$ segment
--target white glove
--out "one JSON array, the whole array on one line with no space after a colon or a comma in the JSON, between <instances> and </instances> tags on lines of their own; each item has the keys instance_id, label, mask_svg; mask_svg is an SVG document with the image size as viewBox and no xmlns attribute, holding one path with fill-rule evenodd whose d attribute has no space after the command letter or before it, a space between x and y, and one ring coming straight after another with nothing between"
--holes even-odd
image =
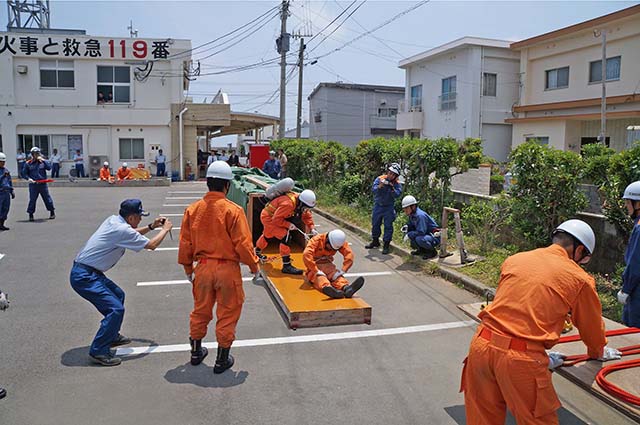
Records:
<instances>
[{"instance_id":1,"label":"white glove","mask_svg":"<svg viewBox=\"0 0 640 425\"><path fill-rule=\"evenodd\" d=\"M297 226L295 224L291 223L290 222L288 229L291 231L298 229L297 228Z\"/></svg>"},{"instance_id":2,"label":"white glove","mask_svg":"<svg viewBox=\"0 0 640 425\"><path fill-rule=\"evenodd\" d=\"M193 283L193 273L189 274L186 274L187 280L191 283Z\"/></svg>"},{"instance_id":3,"label":"white glove","mask_svg":"<svg viewBox=\"0 0 640 425\"><path fill-rule=\"evenodd\" d=\"M407 233L408 231L408 225L403 225L401 229L402 234L403 233Z\"/></svg>"},{"instance_id":4,"label":"white glove","mask_svg":"<svg viewBox=\"0 0 640 425\"><path fill-rule=\"evenodd\" d=\"M613 360L617 360L621 359L622 355L622 353L618 350L614 348L605 346L602 355L598 360L603 362Z\"/></svg>"},{"instance_id":5,"label":"white glove","mask_svg":"<svg viewBox=\"0 0 640 425\"><path fill-rule=\"evenodd\" d=\"M331 280L334 281L339 278L339 277L344 275L344 272L340 270L339 270L335 272Z\"/></svg>"},{"instance_id":6,"label":"white glove","mask_svg":"<svg viewBox=\"0 0 640 425\"><path fill-rule=\"evenodd\" d=\"M28 181L30 183L35 183L35 179L34 181L32 178L29 178Z\"/></svg>"},{"instance_id":7,"label":"white glove","mask_svg":"<svg viewBox=\"0 0 640 425\"><path fill-rule=\"evenodd\" d=\"M5 293L0 292L0 310L6 310L9 306L10 303L8 299L7 298Z\"/></svg>"},{"instance_id":8,"label":"white glove","mask_svg":"<svg viewBox=\"0 0 640 425\"><path fill-rule=\"evenodd\" d=\"M310 234L311 236L315 236L319 234L319 233L314 227L312 230L311 228Z\"/></svg>"},{"instance_id":9,"label":"white glove","mask_svg":"<svg viewBox=\"0 0 640 425\"><path fill-rule=\"evenodd\" d=\"M617 299L619 303L624 305L625 304L627 303L629 296L629 294L625 293L621 290L617 293Z\"/></svg>"},{"instance_id":10,"label":"white glove","mask_svg":"<svg viewBox=\"0 0 640 425\"><path fill-rule=\"evenodd\" d=\"M433 233L433 236L437 238L439 238L441 236L441 232L439 231L437 231Z\"/></svg>"},{"instance_id":11,"label":"white glove","mask_svg":"<svg viewBox=\"0 0 640 425\"><path fill-rule=\"evenodd\" d=\"M253 280L255 282L261 278L261 274L260 271L258 271L254 273Z\"/></svg>"},{"instance_id":12,"label":"white glove","mask_svg":"<svg viewBox=\"0 0 640 425\"><path fill-rule=\"evenodd\" d=\"M548 369L550 370L554 370L559 367L563 364L566 357L565 355L559 352L549 352L548 354L549 362Z\"/></svg>"},{"instance_id":13,"label":"white glove","mask_svg":"<svg viewBox=\"0 0 640 425\"><path fill-rule=\"evenodd\" d=\"M405 243L407 243L411 240L410 239L408 235L405 235L403 239L404 244Z\"/></svg>"},{"instance_id":14,"label":"white glove","mask_svg":"<svg viewBox=\"0 0 640 425\"><path fill-rule=\"evenodd\" d=\"M316 276L325 276L326 278L326 274L323 272L319 270L318 270L316 274Z\"/></svg>"}]
</instances>

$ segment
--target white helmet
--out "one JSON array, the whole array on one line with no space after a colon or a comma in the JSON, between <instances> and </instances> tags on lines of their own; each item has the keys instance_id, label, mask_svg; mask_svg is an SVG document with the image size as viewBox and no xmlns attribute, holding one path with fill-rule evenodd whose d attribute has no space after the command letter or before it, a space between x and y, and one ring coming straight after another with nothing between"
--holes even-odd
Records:
<instances>
[{"instance_id":1,"label":"white helmet","mask_svg":"<svg viewBox=\"0 0 640 425\"><path fill-rule=\"evenodd\" d=\"M42 150L38 147L35 147L35 146L31 148L30 152L33 153L37 152L40 153L41 151Z\"/></svg>"},{"instance_id":2,"label":"white helmet","mask_svg":"<svg viewBox=\"0 0 640 425\"><path fill-rule=\"evenodd\" d=\"M304 205L310 208L314 208L316 205L316 196L314 192L308 189L306 189L301 192L298 198Z\"/></svg>"},{"instance_id":3,"label":"white helmet","mask_svg":"<svg viewBox=\"0 0 640 425\"><path fill-rule=\"evenodd\" d=\"M596 237L591 227L584 221L576 219L571 219L562 223L554 230L553 234L560 232L568 233L586 247L590 254L593 254L596 242Z\"/></svg>"},{"instance_id":4,"label":"white helmet","mask_svg":"<svg viewBox=\"0 0 640 425\"><path fill-rule=\"evenodd\" d=\"M390 171L398 175L398 177L401 173L401 168L399 164L397 163L393 163L388 167L388 171Z\"/></svg>"},{"instance_id":5,"label":"white helmet","mask_svg":"<svg viewBox=\"0 0 640 425\"><path fill-rule=\"evenodd\" d=\"M345 233L341 230L336 229L329 232L327 235L329 243L334 250L338 250L339 249L343 246L346 240L346 236Z\"/></svg>"},{"instance_id":6,"label":"white helmet","mask_svg":"<svg viewBox=\"0 0 640 425\"><path fill-rule=\"evenodd\" d=\"M276 152L272 150L270 150L269 153L269 155L274 156L276 155Z\"/></svg>"},{"instance_id":7,"label":"white helmet","mask_svg":"<svg viewBox=\"0 0 640 425\"><path fill-rule=\"evenodd\" d=\"M106 161L102 164L105 166L109 166L109 162Z\"/></svg>"},{"instance_id":8,"label":"white helmet","mask_svg":"<svg viewBox=\"0 0 640 425\"><path fill-rule=\"evenodd\" d=\"M231 168L226 161L222 161L218 160L211 163L207 170L206 177L209 178L216 178L226 180L233 180L233 174Z\"/></svg>"},{"instance_id":9,"label":"white helmet","mask_svg":"<svg viewBox=\"0 0 640 425\"><path fill-rule=\"evenodd\" d=\"M627 199L635 201L640 200L640 181L637 181L632 183L627 186L624 192L623 199Z\"/></svg>"},{"instance_id":10,"label":"white helmet","mask_svg":"<svg viewBox=\"0 0 640 425\"><path fill-rule=\"evenodd\" d=\"M128 163L124 162L122 165L122 167L127 168L128 167Z\"/></svg>"},{"instance_id":11,"label":"white helmet","mask_svg":"<svg viewBox=\"0 0 640 425\"><path fill-rule=\"evenodd\" d=\"M6 161L6 155L4 153L0 152L0 161Z\"/></svg>"},{"instance_id":12,"label":"white helmet","mask_svg":"<svg viewBox=\"0 0 640 425\"><path fill-rule=\"evenodd\" d=\"M402 200L402 208L405 208L410 206L415 205L418 203L415 197L410 195L406 195Z\"/></svg>"}]
</instances>

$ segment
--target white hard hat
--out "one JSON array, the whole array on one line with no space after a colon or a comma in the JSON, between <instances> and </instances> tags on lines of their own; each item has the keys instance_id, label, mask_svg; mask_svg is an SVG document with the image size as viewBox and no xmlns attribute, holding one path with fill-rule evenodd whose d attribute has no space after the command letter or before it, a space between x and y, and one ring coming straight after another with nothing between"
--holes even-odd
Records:
<instances>
[{"instance_id":1,"label":"white hard hat","mask_svg":"<svg viewBox=\"0 0 640 425\"><path fill-rule=\"evenodd\" d=\"M105 166L109 166L109 162L106 161L102 164Z\"/></svg>"},{"instance_id":2,"label":"white hard hat","mask_svg":"<svg viewBox=\"0 0 640 425\"><path fill-rule=\"evenodd\" d=\"M125 168L129 167L128 166L128 163L125 162L121 165Z\"/></svg>"},{"instance_id":3,"label":"white hard hat","mask_svg":"<svg viewBox=\"0 0 640 425\"><path fill-rule=\"evenodd\" d=\"M4 153L0 152L0 161L6 161L6 155Z\"/></svg>"},{"instance_id":4,"label":"white hard hat","mask_svg":"<svg viewBox=\"0 0 640 425\"><path fill-rule=\"evenodd\" d=\"M399 164L397 163L393 163L388 167L388 171L390 171L398 175L402 174L401 173L401 168Z\"/></svg>"},{"instance_id":5,"label":"white hard hat","mask_svg":"<svg viewBox=\"0 0 640 425\"><path fill-rule=\"evenodd\" d=\"M569 234L579 241L582 244L586 247L590 254L593 254L596 243L596 237L591 227L584 221L576 219L571 219L562 223L555 229L553 233L562 232Z\"/></svg>"},{"instance_id":6,"label":"white hard hat","mask_svg":"<svg viewBox=\"0 0 640 425\"><path fill-rule=\"evenodd\" d=\"M35 152L39 152L37 153L41 152L40 148L39 147L35 147L35 146L31 148L30 152L34 153Z\"/></svg>"},{"instance_id":7,"label":"white hard hat","mask_svg":"<svg viewBox=\"0 0 640 425\"><path fill-rule=\"evenodd\" d=\"M627 186L624 192L623 199L627 199L637 201L635 200L640 200L640 181L637 181L632 183Z\"/></svg>"},{"instance_id":8,"label":"white hard hat","mask_svg":"<svg viewBox=\"0 0 640 425\"><path fill-rule=\"evenodd\" d=\"M411 195L406 195L402 200L402 208L405 208L410 206L415 205L418 203L415 197Z\"/></svg>"},{"instance_id":9,"label":"white hard hat","mask_svg":"<svg viewBox=\"0 0 640 425\"><path fill-rule=\"evenodd\" d=\"M341 248L344 244L346 240L346 236L344 232L341 230L335 229L337 230L333 230L328 233L328 237L329 243L333 249L337 250Z\"/></svg>"},{"instance_id":10,"label":"white hard hat","mask_svg":"<svg viewBox=\"0 0 640 425\"><path fill-rule=\"evenodd\" d=\"M222 161L218 160L211 163L207 170L206 177L209 178L217 178L225 180L233 180L233 174L230 167L226 161Z\"/></svg>"},{"instance_id":11,"label":"white hard hat","mask_svg":"<svg viewBox=\"0 0 640 425\"><path fill-rule=\"evenodd\" d=\"M301 192L299 196L299 200L308 207L313 209L316 205L316 196L314 192L308 189L306 189Z\"/></svg>"},{"instance_id":12,"label":"white hard hat","mask_svg":"<svg viewBox=\"0 0 640 425\"><path fill-rule=\"evenodd\" d=\"M272 155L276 155L276 152L272 150L268 152L270 153L268 154Z\"/></svg>"}]
</instances>

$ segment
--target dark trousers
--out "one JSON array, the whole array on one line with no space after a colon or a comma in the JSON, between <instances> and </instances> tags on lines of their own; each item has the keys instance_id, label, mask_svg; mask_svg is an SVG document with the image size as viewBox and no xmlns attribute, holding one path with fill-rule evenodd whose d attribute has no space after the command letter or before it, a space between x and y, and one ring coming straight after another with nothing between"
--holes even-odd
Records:
<instances>
[{"instance_id":1,"label":"dark trousers","mask_svg":"<svg viewBox=\"0 0 640 425\"><path fill-rule=\"evenodd\" d=\"M11 199L11 195L9 191L6 191L0 190L0 220L5 220L7 219L10 207Z\"/></svg>"},{"instance_id":2,"label":"dark trousers","mask_svg":"<svg viewBox=\"0 0 640 425\"><path fill-rule=\"evenodd\" d=\"M77 177L85 177L84 166L83 164L77 163L75 166L77 174Z\"/></svg>"},{"instance_id":3,"label":"dark trousers","mask_svg":"<svg viewBox=\"0 0 640 425\"><path fill-rule=\"evenodd\" d=\"M393 223L396 217L394 206L394 204L387 206L374 205L372 216L372 237L374 240L379 238L381 234L381 227L384 222L384 229L383 242L389 242L392 240L393 232Z\"/></svg>"},{"instance_id":4,"label":"dark trousers","mask_svg":"<svg viewBox=\"0 0 640 425\"><path fill-rule=\"evenodd\" d=\"M55 211L53 201L49 193L48 189L48 185L45 183L30 183L29 186L29 205L28 203L27 213L32 214L36 211L36 202L39 196L41 196L45 204L46 209L51 212Z\"/></svg>"},{"instance_id":5,"label":"dark trousers","mask_svg":"<svg viewBox=\"0 0 640 425\"><path fill-rule=\"evenodd\" d=\"M59 178L60 164L58 163L54 163L52 164L51 177L54 178Z\"/></svg>"},{"instance_id":6,"label":"dark trousers","mask_svg":"<svg viewBox=\"0 0 640 425\"><path fill-rule=\"evenodd\" d=\"M164 177L166 174L166 164L164 163L161 163L157 164L157 176L160 177Z\"/></svg>"}]
</instances>

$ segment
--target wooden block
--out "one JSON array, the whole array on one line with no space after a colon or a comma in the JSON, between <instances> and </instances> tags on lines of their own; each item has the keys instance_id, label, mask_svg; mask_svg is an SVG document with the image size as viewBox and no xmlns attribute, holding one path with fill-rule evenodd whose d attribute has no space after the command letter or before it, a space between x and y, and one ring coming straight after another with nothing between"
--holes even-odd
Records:
<instances>
[{"instance_id":1,"label":"wooden block","mask_svg":"<svg viewBox=\"0 0 640 425\"><path fill-rule=\"evenodd\" d=\"M278 260L262 265L262 274L265 279L267 286L287 320L289 327L293 329L311 327L371 323L372 308L357 295L350 299L331 299L316 289L306 281L303 275L295 276L281 273L282 261ZM303 268L302 253L291 253L292 263L299 268ZM277 251L269 248L267 255L277 255Z\"/></svg>"},{"instance_id":2,"label":"wooden block","mask_svg":"<svg viewBox=\"0 0 640 425\"><path fill-rule=\"evenodd\" d=\"M625 356L619 361L613 361L604 363L593 360L566 367L556 369L557 373L636 421L640 422L640 407L625 402L607 393L596 383L595 378L601 368L622 361L635 359L640 357L636 356ZM640 395L640 368L633 368L612 373L606 378L613 384L632 394ZM612 347L622 347L640 344L640 333L608 337L608 345ZM586 346L580 341L558 344L551 349L567 355L577 355L586 353ZM479 321L478 316L484 303L475 303L473 304L458 305L458 308L474 320ZM603 317L607 331L626 327L618 323ZM574 335L579 332L575 327L572 331L562 336Z\"/></svg>"}]
</instances>

